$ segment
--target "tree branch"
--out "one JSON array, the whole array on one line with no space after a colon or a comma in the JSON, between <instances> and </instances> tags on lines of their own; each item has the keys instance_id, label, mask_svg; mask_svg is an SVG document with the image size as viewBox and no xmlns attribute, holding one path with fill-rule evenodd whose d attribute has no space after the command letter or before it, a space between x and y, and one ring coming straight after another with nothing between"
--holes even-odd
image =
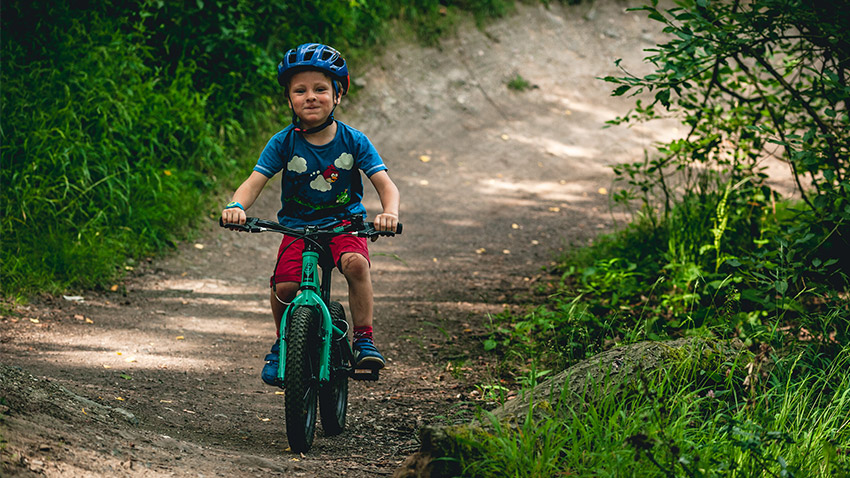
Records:
<instances>
[{"instance_id":1,"label":"tree branch","mask_svg":"<svg viewBox=\"0 0 850 478\"><path fill-rule=\"evenodd\" d=\"M773 68L765 58L754 51L749 46L743 45L744 52L753 58L769 72L777 82L798 101L813 120L824 135L831 151L838 151L833 137L836 133L831 125L825 123L811 105L793 86L788 83L782 75ZM839 164L837 162L833 153L828 159L832 165L839 183L842 181L842 177Z\"/></svg>"},{"instance_id":2,"label":"tree branch","mask_svg":"<svg viewBox=\"0 0 850 478\"><path fill-rule=\"evenodd\" d=\"M755 76L743 62L736 55L734 58L743 72L752 80L755 87L761 95L764 107L768 112L779 136L783 143L787 144L788 142L779 118L775 111L767 100L767 95L761 89ZM789 157L788 162L791 167L795 182L803 200L810 208L814 212L818 211L809 199L799 179L799 172L793 159ZM786 146L784 154L788 155L788 149Z\"/></svg>"}]
</instances>

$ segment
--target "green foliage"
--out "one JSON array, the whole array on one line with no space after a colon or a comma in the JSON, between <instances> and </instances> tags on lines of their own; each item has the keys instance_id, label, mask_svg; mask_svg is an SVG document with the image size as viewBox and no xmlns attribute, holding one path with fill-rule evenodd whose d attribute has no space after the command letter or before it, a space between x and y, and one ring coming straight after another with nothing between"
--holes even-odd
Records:
<instances>
[{"instance_id":1,"label":"green foliage","mask_svg":"<svg viewBox=\"0 0 850 478\"><path fill-rule=\"evenodd\" d=\"M508 469L511 476L846 476L849 472L850 383L844 370L850 362L850 287L847 276L850 211L848 100L847 74L850 38L845 5L776 0L752 2L678 1L678 7L662 13L655 2L641 9L663 24L671 40L651 51L655 73L642 77L605 78L620 85L614 95L654 93L653 100L637 99L634 111L612 123L652 120L675 111L690 129L685 138L674 140L636 162L614 167L622 188L613 194L615 203L632 211L635 220L624 229L560 258L541 303L523 312L496 315L484 348L501 354L504 369L521 389L528 364L559 369L618 343L695 334L726 340L738 339L758 353L745 366L692 359L642 378L636 388L581 404L561 403L557 416L531 426L497 427L495 437L482 436L460 460L469 476L487 476ZM787 201L770 189L762 162L773 155L789 163L802 201ZM557 468L525 474L508 466L519 450L533 456L561 455ZM554 444L558 449L531 448L530 440ZM542 441L537 429L551 434Z\"/></svg>"},{"instance_id":2,"label":"green foliage","mask_svg":"<svg viewBox=\"0 0 850 478\"><path fill-rule=\"evenodd\" d=\"M474 437L474 440L465 440L461 442L468 448L481 451L476 455L481 458L464 463L463 477L489 477L500 476L523 477L535 477L558 476L563 467L562 458L563 451L569 444L569 435L563 433L563 426L555 421L546 421L539 425L534 423L532 413L527 414L526 418L517 431L508 425L504 425L491 413L484 411L483 415L493 429L493 434Z\"/></svg>"},{"instance_id":3,"label":"green foliage","mask_svg":"<svg viewBox=\"0 0 850 478\"><path fill-rule=\"evenodd\" d=\"M507 82L507 87L512 90L519 91L524 91L533 87L527 80L517 73L516 75Z\"/></svg>"},{"instance_id":4,"label":"green foliage","mask_svg":"<svg viewBox=\"0 0 850 478\"><path fill-rule=\"evenodd\" d=\"M561 283L552 285L550 300L521 317L505 316L494 325L492 341L525 354L554 358L566 364L582 357L581 349L591 353L611 342L662 338L690 333L708 333L755 342L777 339L776 327L805 330L822 337L832 334L847 337L850 315L847 305L847 241L850 223L845 216L848 160L847 102L850 92L844 82L850 30L839 28L843 20L811 5L770 0L741 4L679 2L679 7L662 13L654 4L641 9L664 24L672 40L656 48L649 58L658 71L645 77L606 78L621 85L614 93L655 91L655 101L647 106L638 99L635 111L615 122L654 119L662 107L678 111L691 128L687 137L661 145L657 156L646 154L642 161L614 167L622 188L613 195L615 202L635 212L635 224L586 250L561 259ZM803 203L784 202L769 186L761 162L765 154L785 154L795 171L808 171L811 186L803 188L798 174ZM788 138L801 131L809 131L808 139L773 152L778 138ZM793 156L802 152L818 159L814 170L804 168ZM814 318L835 315L829 324ZM827 108L841 114L814 114ZM576 311L589 318L576 322Z\"/></svg>"},{"instance_id":5,"label":"green foliage","mask_svg":"<svg viewBox=\"0 0 850 478\"><path fill-rule=\"evenodd\" d=\"M847 16L834 14L850 7L846 1L829 3L786 0L761 0L753 2L676 1L677 7L662 12L655 1L639 9L663 24L671 40L653 49L647 59L657 70L648 76L606 77L607 81L619 84L614 95L654 93L653 101L648 105L639 99L634 110L613 123L652 120L674 110L690 129L687 137L661 146L659 158L616 168L632 190L618 196L624 200L642 198L645 208L653 209L656 203L651 196L658 192L667 214L673 202L706 171L718 171L728 185L750 180L757 189L765 183L760 164L765 157L776 156L788 163L808 211L794 219L805 224L811 233L823 239L814 253L826 257L846 260L850 239L850 115L847 109L850 99L847 75L850 60L850 21Z\"/></svg>"},{"instance_id":6,"label":"green foliage","mask_svg":"<svg viewBox=\"0 0 850 478\"><path fill-rule=\"evenodd\" d=\"M490 425L490 431L470 437L456 436L461 448L453 458L460 466L464 477L514 476L535 478L565 476L679 476L704 477L767 476L845 476L850 470L850 459L846 453L850 440L850 379L844 371L850 363L850 350L847 346L829 349L814 346L797 348L783 357L773 357L772 370L764 381L744 362L730 363L710 354L688 355L658 372L639 372L629 384L617 392L600 392L593 384L581 400L563 393L551 402L539 397L520 423L501 423L486 411L481 420ZM755 363L766 356L749 357Z\"/></svg>"},{"instance_id":7,"label":"green foliage","mask_svg":"<svg viewBox=\"0 0 850 478\"><path fill-rule=\"evenodd\" d=\"M512 3L506 0L471 0L445 6L433 0L374 2L355 0L347 2L261 2L256 0L175 2L148 0L140 2L57 2L12 0L3 4L0 124L0 286L4 295L103 286L122 273L126 260L160 251L190 233L192 226L218 208L209 204L217 189L241 180L257 153L253 150L242 159L238 152L289 118L276 81L276 65L286 49L308 40L329 43L344 51L353 68L371 53L394 18L418 22L421 38L432 43L450 31L454 11L473 9L480 18L504 14Z\"/></svg>"},{"instance_id":8,"label":"green foliage","mask_svg":"<svg viewBox=\"0 0 850 478\"><path fill-rule=\"evenodd\" d=\"M507 357L514 355L565 366L592 355L615 342L665 338L696 333L739 338L750 344L776 339L775 330L779 326L796 331L803 330L821 337L836 336L845 341L850 335L850 311L846 276L834 270L836 259L822 260L810 254L821 238L800 232L809 230L804 226L789 226L779 217L763 215L755 233L748 232L753 223L750 201L732 200L738 196L731 187L723 196L690 197L673 207L667 219L654 227L645 219L611 235L600 237L593 246L568 253L551 272L561 279L550 282L545 302L519 314L504 313L494 317L490 338L484 342L484 350L497 349ZM781 202L777 216L785 215ZM822 317L833 317L825 323Z\"/></svg>"},{"instance_id":9,"label":"green foliage","mask_svg":"<svg viewBox=\"0 0 850 478\"><path fill-rule=\"evenodd\" d=\"M147 253L173 240L172 232L197 220L200 198L191 193L212 186L210 174L226 164L221 146L203 112L207 99L192 87L193 64L179 65L173 76L162 78L160 70L150 66L150 50L140 43L140 33L121 33L127 26L123 20L109 20L94 12L69 19L62 27L64 35L52 40L53 55L32 61L22 45L4 41L4 53L2 132L3 137L2 200L2 282L5 287L59 289L81 278L78 285L89 286L115 275L114 257Z\"/></svg>"},{"instance_id":10,"label":"green foliage","mask_svg":"<svg viewBox=\"0 0 850 478\"><path fill-rule=\"evenodd\" d=\"M453 31L456 25L461 11L471 12L478 26L481 27L487 20L505 16L513 9L514 0L395 0L386 4L392 11L397 12L398 17L413 29L419 40L428 45L437 45L442 38Z\"/></svg>"}]
</instances>

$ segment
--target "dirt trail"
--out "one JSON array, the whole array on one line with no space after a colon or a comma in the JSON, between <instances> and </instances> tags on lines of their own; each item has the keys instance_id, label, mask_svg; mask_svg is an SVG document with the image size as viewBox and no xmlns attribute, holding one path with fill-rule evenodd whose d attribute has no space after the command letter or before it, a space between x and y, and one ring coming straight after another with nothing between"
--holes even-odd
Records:
<instances>
[{"instance_id":1,"label":"dirt trail","mask_svg":"<svg viewBox=\"0 0 850 478\"><path fill-rule=\"evenodd\" d=\"M401 191L404 235L373 244L377 342L390 361L379 383L351 383L347 432L338 437L324 437L319 429L312 453L302 457L287 451L281 396L258 379L262 359L274 335L267 304L267 279L278 240L274 235L243 235L220 230L212 219L197 241L182 245L173 256L136 266L118 292L85 294L83 299L48 298L23 309L21 317L2 317L0 353L4 402L0 402L4 443L1 451L3 476L239 476L370 477L391 475L405 457L417 449L416 431L424 424L449 419L468 408L476 379L486 375L486 363L472 347L488 316L527 288L554 253L572 243L582 243L612 225L604 189L610 189L612 163L640 157L644 146L673 134L661 126L602 129L603 122L628 110L629 101L609 97L611 87L596 78L617 73L614 62L618 57L640 72L643 53L658 37L658 27L638 13L625 14L626 2L600 1L576 7L518 5L516 14L481 31L469 27L437 49L395 44L366 72L354 72L355 83L364 87L355 99L345 102L338 116L371 136ZM274 217L277 185L265 192L250 215ZM535 86L526 92L510 91L505 84L518 73ZM337 276L335 295L344 300L345 286ZM373 214L378 204L373 192L365 202Z\"/></svg>"}]
</instances>

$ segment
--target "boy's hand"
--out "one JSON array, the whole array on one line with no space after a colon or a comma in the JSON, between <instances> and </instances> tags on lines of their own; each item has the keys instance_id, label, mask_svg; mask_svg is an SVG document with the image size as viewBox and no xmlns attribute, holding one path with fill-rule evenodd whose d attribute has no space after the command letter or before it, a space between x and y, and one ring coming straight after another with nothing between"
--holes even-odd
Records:
<instances>
[{"instance_id":1,"label":"boy's hand","mask_svg":"<svg viewBox=\"0 0 850 478\"><path fill-rule=\"evenodd\" d=\"M395 232L397 228L398 222L398 215L391 213L384 213L376 215L374 222L375 229L379 231L390 231Z\"/></svg>"},{"instance_id":2,"label":"boy's hand","mask_svg":"<svg viewBox=\"0 0 850 478\"><path fill-rule=\"evenodd\" d=\"M223 209L221 216L223 223L228 224L246 224L247 216L244 210L238 207L231 207Z\"/></svg>"}]
</instances>

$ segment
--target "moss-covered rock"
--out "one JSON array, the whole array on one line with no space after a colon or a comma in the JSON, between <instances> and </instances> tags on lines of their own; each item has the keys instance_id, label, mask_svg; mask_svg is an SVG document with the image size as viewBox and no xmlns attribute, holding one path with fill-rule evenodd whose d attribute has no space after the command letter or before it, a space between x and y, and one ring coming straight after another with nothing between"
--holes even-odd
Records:
<instances>
[{"instance_id":1,"label":"moss-covered rock","mask_svg":"<svg viewBox=\"0 0 850 478\"><path fill-rule=\"evenodd\" d=\"M648 341L615 347L572 366L494 410L492 415L499 424L510 427L520 426L527 418L530 411L535 422L555 418L559 410L573 409L595 402L604 396L625 392L638 386L639 377L672 371L685 375L716 370L722 363L730 363L748 357L744 344L739 341L722 341L704 338L689 337L670 341ZM466 425L425 427L420 431L421 447L417 453L409 457L394 474L394 478L430 478L459 476L457 456L475 452L465 444L491 432L494 423L476 420Z\"/></svg>"}]
</instances>

